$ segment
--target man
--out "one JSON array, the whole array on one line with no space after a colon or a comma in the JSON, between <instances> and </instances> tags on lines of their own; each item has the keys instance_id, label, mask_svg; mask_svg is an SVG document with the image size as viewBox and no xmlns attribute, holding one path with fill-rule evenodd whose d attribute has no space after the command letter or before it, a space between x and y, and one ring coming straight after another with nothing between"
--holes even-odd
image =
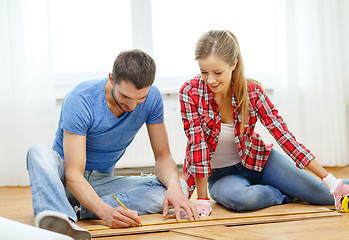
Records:
<instances>
[{"instance_id":1,"label":"man","mask_svg":"<svg viewBox=\"0 0 349 240\"><path fill-rule=\"evenodd\" d=\"M169 149L167 134L164 123L162 98L158 89L152 85L155 77L155 63L149 55L139 50L133 50L120 53L114 62L113 69L108 78L80 83L66 97L62 105L58 129L52 149L38 144L31 146L27 156L27 167L30 177L36 226L69 235L76 239L91 239L90 233L76 225L76 219L100 218L109 226L113 228L121 228L140 224L139 214L156 213L163 211L163 216L167 216L170 205L174 207L177 220L180 220L180 209L185 210L191 220L198 219L198 213L196 208L188 199L188 190L184 181L179 181L177 169ZM138 131L145 122L155 159L155 176L116 176L112 174L116 164L120 159ZM113 197L114 194L130 211L121 207Z\"/></svg>"}]
</instances>

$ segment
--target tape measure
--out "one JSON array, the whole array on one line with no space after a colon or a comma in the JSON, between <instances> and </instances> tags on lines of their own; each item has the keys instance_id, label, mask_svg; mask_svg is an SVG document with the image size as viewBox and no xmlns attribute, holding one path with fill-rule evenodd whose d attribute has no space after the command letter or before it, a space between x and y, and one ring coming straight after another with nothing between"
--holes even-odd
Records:
<instances>
[{"instance_id":1,"label":"tape measure","mask_svg":"<svg viewBox=\"0 0 349 240\"><path fill-rule=\"evenodd\" d=\"M348 207L349 203L349 199L348 196L345 196L341 198L341 212L349 212L349 208Z\"/></svg>"}]
</instances>

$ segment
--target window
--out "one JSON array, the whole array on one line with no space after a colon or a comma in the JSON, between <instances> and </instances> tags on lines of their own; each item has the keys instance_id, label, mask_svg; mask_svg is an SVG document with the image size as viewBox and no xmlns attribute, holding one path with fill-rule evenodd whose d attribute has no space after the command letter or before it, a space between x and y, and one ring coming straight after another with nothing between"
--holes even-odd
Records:
<instances>
[{"instance_id":1,"label":"window","mask_svg":"<svg viewBox=\"0 0 349 240\"><path fill-rule=\"evenodd\" d=\"M163 91L174 89L177 93L182 83L200 72L194 59L194 50L197 39L205 32L212 29L226 29L231 31L238 37L246 70L246 75L260 81L265 85L272 85L276 77L278 62L277 58L280 53L280 40L278 31L283 28L282 24L283 12L281 1L273 0L218 0L213 2L209 0L193 0L189 1L181 0L172 1L154 0L103 0L97 1L87 0L50 0L50 13L52 64L52 69L58 94L62 96L73 86L80 81L105 76L112 68L112 64L117 54L122 51L134 48L139 48L148 52L155 59L157 66L157 73L155 83Z\"/></svg>"},{"instance_id":2,"label":"window","mask_svg":"<svg viewBox=\"0 0 349 240\"><path fill-rule=\"evenodd\" d=\"M162 79L167 79L172 81L163 81L165 86L177 87L181 83L200 72L194 59L194 51L196 42L201 35L208 30L217 29L229 30L236 35L240 44L242 55L245 65L247 75L263 81L272 81L273 76L271 76L275 71L275 39L276 35L275 26L276 18L275 11L274 0L247 0L243 1L239 0L219 0L213 2L209 0L193 0L189 1L183 0L169 1L153 0L152 4L154 51L154 58L158 66L157 78Z\"/></svg>"},{"instance_id":3,"label":"window","mask_svg":"<svg viewBox=\"0 0 349 240\"><path fill-rule=\"evenodd\" d=\"M114 59L119 52L132 48L130 2L123 0L101 0L97 1L89 0L50 0L49 5L52 66L53 75L56 82L57 96L62 98L68 90L79 82L85 80L101 77L106 77L106 74L111 71Z\"/></svg>"}]
</instances>

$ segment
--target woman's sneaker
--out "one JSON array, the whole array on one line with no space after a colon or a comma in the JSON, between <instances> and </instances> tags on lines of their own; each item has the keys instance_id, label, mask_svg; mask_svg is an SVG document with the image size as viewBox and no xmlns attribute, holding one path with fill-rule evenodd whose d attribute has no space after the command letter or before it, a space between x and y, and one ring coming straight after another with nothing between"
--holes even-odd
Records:
<instances>
[{"instance_id":1,"label":"woman's sneaker","mask_svg":"<svg viewBox=\"0 0 349 240\"><path fill-rule=\"evenodd\" d=\"M89 231L83 228L79 227L73 219L66 215L58 212L46 210L37 215L35 219L35 224L37 227L45 229L56 232L70 236L74 239L77 240L89 240L91 239L91 235Z\"/></svg>"}]
</instances>

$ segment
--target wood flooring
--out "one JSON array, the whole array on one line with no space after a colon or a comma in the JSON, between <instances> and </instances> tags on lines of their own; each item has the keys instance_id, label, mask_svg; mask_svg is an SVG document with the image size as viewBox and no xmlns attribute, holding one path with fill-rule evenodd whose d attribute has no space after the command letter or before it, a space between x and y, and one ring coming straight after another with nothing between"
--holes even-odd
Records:
<instances>
[{"instance_id":1,"label":"wood flooring","mask_svg":"<svg viewBox=\"0 0 349 240\"><path fill-rule=\"evenodd\" d=\"M315 206L304 203L300 203L286 204L246 213L235 213L227 210L218 204L212 202L213 214L205 220L199 221L185 221L174 224L174 219L169 219L163 220L160 214L147 215L141 216L142 222L146 226L123 229L112 229L91 231L93 239L104 240L122 239L134 240L181 239L185 240L190 239L231 239L258 240L269 239L273 240L280 239L304 239L308 240L315 239L349 239L349 213L339 213L332 210L335 206ZM30 225L34 225L34 217L32 208L30 187L0 187L0 217L6 218ZM342 168L326 168L337 177L349 178L349 166ZM88 228L103 226L103 222L97 220L89 221L79 221L78 224L83 227Z\"/></svg>"}]
</instances>

